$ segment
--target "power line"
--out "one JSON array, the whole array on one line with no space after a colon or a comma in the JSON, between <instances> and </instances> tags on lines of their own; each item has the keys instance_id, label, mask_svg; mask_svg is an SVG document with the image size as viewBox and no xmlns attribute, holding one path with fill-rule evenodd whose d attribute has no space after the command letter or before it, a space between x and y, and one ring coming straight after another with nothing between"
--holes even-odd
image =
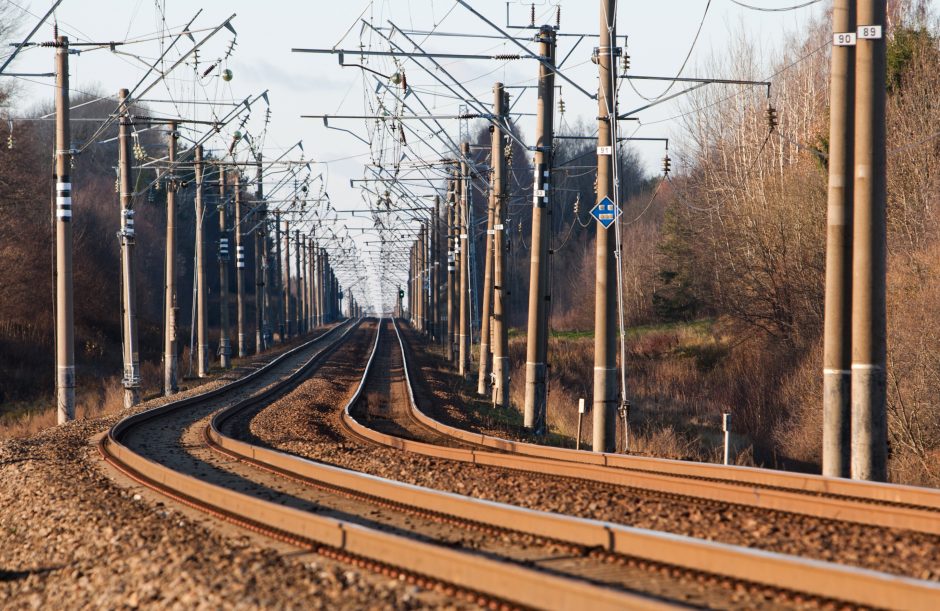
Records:
<instances>
[{"instance_id":1,"label":"power line","mask_svg":"<svg viewBox=\"0 0 940 611\"><path fill-rule=\"evenodd\" d=\"M801 4L786 7L772 8L763 7L747 4L738 0L728 0L732 3L746 9L761 12L783 12L797 10L816 4L822 0L809 0Z\"/></svg>"}]
</instances>

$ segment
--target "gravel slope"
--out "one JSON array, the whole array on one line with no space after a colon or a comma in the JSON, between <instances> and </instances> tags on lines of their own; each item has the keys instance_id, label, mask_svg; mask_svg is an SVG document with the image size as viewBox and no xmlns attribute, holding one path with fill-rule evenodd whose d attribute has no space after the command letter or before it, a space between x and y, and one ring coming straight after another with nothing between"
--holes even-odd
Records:
<instances>
[{"instance_id":1,"label":"gravel slope","mask_svg":"<svg viewBox=\"0 0 940 611\"><path fill-rule=\"evenodd\" d=\"M307 553L301 553L202 517L130 484L121 478L116 481L101 460L92 439L131 411L106 418L71 423L29 439L0 442L0 609L108 608L215 609L406 608L423 606L415 588ZM179 397L200 392L226 382L218 379ZM229 379L249 372L250 364L226 375ZM161 398L134 409L141 410L167 401Z\"/></svg>"}]
</instances>

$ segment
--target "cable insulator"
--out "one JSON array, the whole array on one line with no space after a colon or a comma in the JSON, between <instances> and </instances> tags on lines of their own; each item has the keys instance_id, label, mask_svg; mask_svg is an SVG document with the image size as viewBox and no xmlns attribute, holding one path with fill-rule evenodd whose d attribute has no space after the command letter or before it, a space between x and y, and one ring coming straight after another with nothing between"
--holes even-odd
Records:
<instances>
[{"instance_id":1,"label":"cable insulator","mask_svg":"<svg viewBox=\"0 0 940 611\"><path fill-rule=\"evenodd\" d=\"M531 2L530 17L530 26L533 27L535 26L535 6L534 1L532 4Z\"/></svg>"},{"instance_id":2,"label":"cable insulator","mask_svg":"<svg viewBox=\"0 0 940 611\"><path fill-rule=\"evenodd\" d=\"M559 98L559 112L560 114L564 114L566 109L565 103L563 99Z\"/></svg>"},{"instance_id":3,"label":"cable insulator","mask_svg":"<svg viewBox=\"0 0 940 611\"><path fill-rule=\"evenodd\" d=\"M622 58L622 63L623 71L626 72L630 69L630 61L631 59L629 54L625 53L624 54Z\"/></svg>"},{"instance_id":4,"label":"cable insulator","mask_svg":"<svg viewBox=\"0 0 940 611\"><path fill-rule=\"evenodd\" d=\"M664 175L668 175L671 169L671 160L667 153L663 159L662 168L663 166L663 171Z\"/></svg>"},{"instance_id":5,"label":"cable insulator","mask_svg":"<svg viewBox=\"0 0 940 611\"><path fill-rule=\"evenodd\" d=\"M215 68L217 64L213 63L202 73L202 77L204 78L208 76Z\"/></svg>"},{"instance_id":6,"label":"cable insulator","mask_svg":"<svg viewBox=\"0 0 940 611\"><path fill-rule=\"evenodd\" d=\"M776 109L772 106L768 105L766 112L769 130L772 131L778 126L778 118Z\"/></svg>"},{"instance_id":7,"label":"cable insulator","mask_svg":"<svg viewBox=\"0 0 940 611\"><path fill-rule=\"evenodd\" d=\"M556 28L560 29L561 15L561 7L559 4L556 9Z\"/></svg>"},{"instance_id":8,"label":"cable insulator","mask_svg":"<svg viewBox=\"0 0 940 611\"><path fill-rule=\"evenodd\" d=\"M507 61L520 60L521 56L518 54L497 54L492 56L492 59L497 60L503 61Z\"/></svg>"}]
</instances>

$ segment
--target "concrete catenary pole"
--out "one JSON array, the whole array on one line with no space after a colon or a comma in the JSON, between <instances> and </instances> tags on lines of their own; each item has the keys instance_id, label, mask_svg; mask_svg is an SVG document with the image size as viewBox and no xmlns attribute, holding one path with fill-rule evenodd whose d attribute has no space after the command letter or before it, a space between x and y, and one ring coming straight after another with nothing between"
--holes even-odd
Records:
<instances>
[{"instance_id":1,"label":"concrete catenary pole","mask_svg":"<svg viewBox=\"0 0 940 611\"><path fill-rule=\"evenodd\" d=\"M412 327L415 327L414 313L415 293L415 246L413 242L409 250L408 283L408 311L409 321Z\"/></svg>"},{"instance_id":2,"label":"concrete catenary pole","mask_svg":"<svg viewBox=\"0 0 940 611\"><path fill-rule=\"evenodd\" d=\"M317 284L316 266L317 254L317 249L314 235L311 230L307 237L308 253L308 291L309 309L308 313L309 323L309 328L312 330L317 327L317 302L316 298Z\"/></svg>"},{"instance_id":3,"label":"concrete catenary pole","mask_svg":"<svg viewBox=\"0 0 940 611\"><path fill-rule=\"evenodd\" d=\"M481 322L480 349L478 363L478 375L477 394L486 396L490 377L491 367L490 351L491 347L491 314L493 274L493 239L495 219L495 192L493 188L493 175L492 166L496 153L492 152L491 158L490 189L488 200L486 233L484 239L484 273L481 300ZM492 124L490 130L492 135L498 131Z\"/></svg>"},{"instance_id":4,"label":"concrete catenary pole","mask_svg":"<svg viewBox=\"0 0 940 611\"><path fill-rule=\"evenodd\" d=\"M419 262L420 274L418 280L420 304L420 310L421 330L422 334L426 334L428 330L428 293L427 288L429 275L427 267L428 237L428 227L426 223L422 222L419 241Z\"/></svg>"},{"instance_id":5,"label":"concrete catenary pole","mask_svg":"<svg viewBox=\"0 0 940 611\"><path fill-rule=\"evenodd\" d=\"M286 330L285 326L287 306L284 297L284 288L282 256L281 223L281 210L275 210L275 263L272 277L276 278L276 285L274 288L277 296L278 306L276 312L279 341L282 344L286 339Z\"/></svg>"},{"instance_id":6,"label":"concrete catenary pole","mask_svg":"<svg viewBox=\"0 0 940 611\"><path fill-rule=\"evenodd\" d=\"M885 149L886 59L886 41L883 30L886 20L886 0L859 0L857 18L860 35L856 49L856 100L854 166L852 335L852 478L884 482L887 478L886 351L886 153Z\"/></svg>"},{"instance_id":7,"label":"concrete catenary pole","mask_svg":"<svg viewBox=\"0 0 940 611\"><path fill-rule=\"evenodd\" d=\"M598 223L596 227L595 328L594 378L593 393L593 450L598 453L615 451L616 435L617 391L616 358L616 271L614 230L608 230ZM614 144L612 135L616 118L614 114L616 87L615 80L616 62L614 58L616 41L615 19L616 15L616 0L600 0L600 34L598 56L599 78L598 150L603 153L597 155L597 202L613 195L613 160Z\"/></svg>"},{"instance_id":8,"label":"concrete catenary pole","mask_svg":"<svg viewBox=\"0 0 940 611\"><path fill-rule=\"evenodd\" d=\"M440 253L440 195L434 195L434 210L431 225L430 264L429 268L430 278L429 308L431 317L429 325L431 336L434 342L439 342L441 337L440 326L441 315L440 310L440 274L441 270Z\"/></svg>"},{"instance_id":9,"label":"concrete catenary pole","mask_svg":"<svg viewBox=\"0 0 940 611\"><path fill-rule=\"evenodd\" d=\"M71 160L72 161L69 115L68 37L58 36L56 42L55 66L56 78L55 101L56 118L55 157L56 166L54 179L56 184L55 219L56 235L56 393L57 421L60 425L75 418L75 372L73 306L72 233Z\"/></svg>"},{"instance_id":10,"label":"concrete catenary pole","mask_svg":"<svg viewBox=\"0 0 940 611\"><path fill-rule=\"evenodd\" d=\"M460 188L458 196L458 227L459 273L460 277L459 284L459 357L458 372L461 377L465 379L469 376L470 327L469 261L470 247L468 223L471 187L470 182L469 143L465 142L461 144L460 179Z\"/></svg>"},{"instance_id":11,"label":"concrete catenary pole","mask_svg":"<svg viewBox=\"0 0 940 611\"><path fill-rule=\"evenodd\" d=\"M220 335L219 348L220 366L224 369L231 368L231 358L229 307L228 273L229 251L229 243L227 223L226 180L226 173L223 166L219 166L219 195L218 208L219 230L219 297L220 319Z\"/></svg>"},{"instance_id":12,"label":"concrete catenary pole","mask_svg":"<svg viewBox=\"0 0 940 611\"><path fill-rule=\"evenodd\" d=\"M307 239L308 246L310 253L310 329L316 329L317 325L317 243L312 232Z\"/></svg>"},{"instance_id":13,"label":"concrete catenary pole","mask_svg":"<svg viewBox=\"0 0 940 611\"><path fill-rule=\"evenodd\" d=\"M509 384L510 378L510 370L508 344L508 306L509 286L507 268L505 262L505 237L506 194L506 157L503 150L503 129L497 126L492 135L492 156L494 219L493 252L493 375L494 379L493 402L498 407L508 408L510 404ZM500 125L504 125L507 102L502 83L497 83L494 87L494 112Z\"/></svg>"},{"instance_id":14,"label":"concrete catenary pole","mask_svg":"<svg viewBox=\"0 0 940 611\"><path fill-rule=\"evenodd\" d=\"M524 426L540 435L544 434L547 386L548 302L550 298L548 276L548 247L550 230L551 182L550 172L552 160L553 123L554 73L550 66L554 64L555 48L555 31L549 26L542 26L538 37L542 62L539 66L539 75L535 146L530 273L524 418Z\"/></svg>"},{"instance_id":15,"label":"concrete catenary pole","mask_svg":"<svg viewBox=\"0 0 940 611\"><path fill-rule=\"evenodd\" d=\"M455 286L457 258L456 246L457 242L455 235L457 231L454 222L456 214L456 181L452 176L448 188L448 207L446 212L447 222L447 232L448 250L447 259L448 265L447 270L447 314L446 355L447 361L453 364L455 358L455 353L454 349L456 329L455 318Z\"/></svg>"},{"instance_id":16,"label":"concrete catenary pole","mask_svg":"<svg viewBox=\"0 0 940 611\"><path fill-rule=\"evenodd\" d=\"M310 301L311 305L310 322L312 329L318 327L319 309L319 304L317 298L319 280L317 274L318 248L314 234L312 232L309 238L310 273Z\"/></svg>"},{"instance_id":17,"label":"concrete catenary pole","mask_svg":"<svg viewBox=\"0 0 940 611\"><path fill-rule=\"evenodd\" d=\"M326 253L325 248L320 247L318 261L318 294L320 318L319 323L324 326L327 322L326 301L326 289L325 285L326 273Z\"/></svg>"},{"instance_id":18,"label":"concrete catenary pole","mask_svg":"<svg viewBox=\"0 0 940 611\"><path fill-rule=\"evenodd\" d=\"M195 210L196 231L195 242L197 297L197 377L204 378L208 376L209 366L207 282L205 264L205 217L206 213L203 197L203 182L204 178L203 157L203 150L201 145L197 145L194 152Z\"/></svg>"},{"instance_id":19,"label":"concrete catenary pole","mask_svg":"<svg viewBox=\"0 0 940 611\"><path fill-rule=\"evenodd\" d=\"M828 196L823 375L824 382L823 411L823 475L834 477L849 477L851 461L851 379L852 261L854 109L854 46L834 45L831 50L830 97L829 185ZM833 35L855 33L856 0L834 0L832 12Z\"/></svg>"},{"instance_id":20,"label":"concrete catenary pole","mask_svg":"<svg viewBox=\"0 0 940 611\"><path fill-rule=\"evenodd\" d=\"M247 356L247 338L245 330L246 319L245 310L245 275L246 267L245 248L243 242L243 231L241 201L240 171L236 168L234 172L234 182L233 186L234 192L234 233L236 248L236 309L237 319L236 324L238 357L243 358Z\"/></svg>"},{"instance_id":21,"label":"concrete catenary pole","mask_svg":"<svg viewBox=\"0 0 940 611\"><path fill-rule=\"evenodd\" d=\"M301 243L299 230L295 229L294 234L294 245L295 287L294 314L294 326L295 334L299 336L303 332L301 328L302 312L302 284L301 251L302 247Z\"/></svg>"},{"instance_id":22,"label":"concrete catenary pole","mask_svg":"<svg viewBox=\"0 0 940 611\"><path fill-rule=\"evenodd\" d=\"M300 243L300 250L299 257L301 260L301 277L298 285L300 288L302 308L301 309L301 326L303 333L307 333L309 329L308 325L309 307L308 297L309 289L308 263L307 254L307 243L306 234L298 236Z\"/></svg>"},{"instance_id":23,"label":"concrete catenary pole","mask_svg":"<svg viewBox=\"0 0 940 611\"><path fill-rule=\"evenodd\" d=\"M329 256L324 247L323 252L323 292L324 314L324 323L327 324L332 321L331 314L332 316L330 300L330 273Z\"/></svg>"},{"instance_id":24,"label":"concrete catenary pole","mask_svg":"<svg viewBox=\"0 0 940 611\"><path fill-rule=\"evenodd\" d=\"M176 194L178 187L175 164L178 134L176 122L171 122L168 126L168 161L169 173L165 178L166 200L165 276L164 317L164 394L173 396L178 390L178 327L177 322L179 308L178 304L176 263L177 251L176 220Z\"/></svg>"},{"instance_id":25,"label":"concrete catenary pole","mask_svg":"<svg viewBox=\"0 0 940 611\"><path fill-rule=\"evenodd\" d=\"M267 211L264 201L263 186L262 157L259 153L257 158L256 175L256 199L257 215L254 220L255 228L254 232L255 240L255 309L256 317L255 354L259 354L266 349L267 316L266 273L267 264L266 247L266 233Z\"/></svg>"},{"instance_id":26,"label":"concrete catenary pole","mask_svg":"<svg viewBox=\"0 0 940 611\"><path fill-rule=\"evenodd\" d=\"M316 301L316 324L318 327L324 325L323 282L323 250L318 243L316 247L316 253L317 253L315 265L316 287L315 299Z\"/></svg>"},{"instance_id":27,"label":"concrete catenary pole","mask_svg":"<svg viewBox=\"0 0 940 611\"><path fill-rule=\"evenodd\" d=\"M124 371L122 382L124 389L124 408L135 406L140 401L140 370L138 349L135 262L134 252L135 240L133 200L131 134L133 127L127 105L128 89L120 89L119 98L121 111L119 123L119 175L121 219L121 229L119 233L121 250L122 290L122 307L124 363Z\"/></svg>"},{"instance_id":28,"label":"concrete catenary pole","mask_svg":"<svg viewBox=\"0 0 940 611\"><path fill-rule=\"evenodd\" d=\"M290 253L290 228L289 221L284 220L284 242L283 281L283 309L285 338L289 340L292 335L293 331L291 310L292 306L291 298Z\"/></svg>"},{"instance_id":29,"label":"concrete catenary pole","mask_svg":"<svg viewBox=\"0 0 940 611\"><path fill-rule=\"evenodd\" d=\"M420 272L419 268L418 241L416 238L411 250L412 256L412 286L411 303L412 325L416 330L420 330L420 322L419 287L419 276Z\"/></svg>"}]
</instances>

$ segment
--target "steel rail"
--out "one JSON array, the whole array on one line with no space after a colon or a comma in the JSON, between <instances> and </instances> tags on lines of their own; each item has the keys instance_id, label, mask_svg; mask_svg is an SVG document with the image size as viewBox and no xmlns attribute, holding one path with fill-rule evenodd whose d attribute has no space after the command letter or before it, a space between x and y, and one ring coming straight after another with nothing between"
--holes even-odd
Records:
<instances>
[{"instance_id":1,"label":"steel rail","mask_svg":"<svg viewBox=\"0 0 940 611\"><path fill-rule=\"evenodd\" d=\"M898 606L900 600L911 608L922 608L940 595L940 584L821 561L802 558L599 521L534 510L426 488L328 465L246 442L220 432L224 423L246 409L233 406L217 414L206 429L206 436L221 452L295 480L346 492L378 501L466 521L500 530L510 530L581 547L595 548L609 554L643 559L651 562L771 587L791 592L803 592L817 597L873 606ZM342 412L342 420L355 437L394 448L458 460L472 459L475 450L436 446L379 432L358 421L352 414L352 409L359 401L373 365L380 339L380 325L371 354L356 390ZM403 341L396 328L410 404L416 405ZM511 461L520 457L503 455Z\"/></svg>"},{"instance_id":2,"label":"steel rail","mask_svg":"<svg viewBox=\"0 0 940 611\"><path fill-rule=\"evenodd\" d=\"M575 478L672 494L880 527L910 530L940 535L940 490L782 472L758 468L718 465L608 453L587 452L510 440L465 430L442 423L421 410L415 401L411 407L412 415L423 425L441 435L466 444L499 451L495 453L478 450L460 456L477 463L536 471L540 473ZM507 454L519 457L518 461L507 459Z\"/></svg>"},{"instance_id":3,"label":"steel rail","mask_svg":"<svg viewBox=\"0 0 940 611\"><path fill-rule=\"evenodd\" d=\"M129 430L142 423L200 403L204 403L249 383L291 357L345 328L345 332L334 338L289 376L237 404L241 410L260 404L301 380L317 362L341 343L356 325L337 326L328 332L285 353L251 374L217 389L127 417L116 424L99 442L99 450L106 461L132 479L191 507L265 535L385 574L402 577L419 584L431 583L455 586L478 602L499 604L507 602L528 607L571 607L588 605L593 609L662 609L674 606L647 597L595 585L581 580L558 576L517 565L314 514L231 490L174 470L134 452L121 442ZM374 357L378 334L369 363Z\"/></svg>"}]
</instances>

